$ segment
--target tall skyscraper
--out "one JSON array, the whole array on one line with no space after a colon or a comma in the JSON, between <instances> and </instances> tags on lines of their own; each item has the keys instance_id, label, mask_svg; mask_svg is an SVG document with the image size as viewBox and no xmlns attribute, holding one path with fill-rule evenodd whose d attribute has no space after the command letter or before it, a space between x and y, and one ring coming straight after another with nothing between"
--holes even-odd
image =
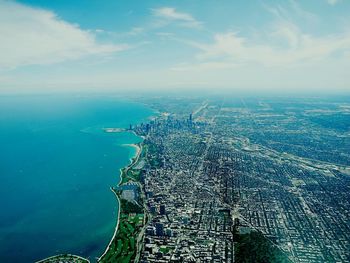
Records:
<instances>
[{"instance_id":1,"label":"tall skyscraper","mask_svg":"<svg viewBox=\"0 0 350 263\"><path fill-rule=\"evenodd\" d=\"M159 236L163 236L164 234L164 227L163 223L157 222L156 225L156 235Z\"/></svg>"}]
</instances>

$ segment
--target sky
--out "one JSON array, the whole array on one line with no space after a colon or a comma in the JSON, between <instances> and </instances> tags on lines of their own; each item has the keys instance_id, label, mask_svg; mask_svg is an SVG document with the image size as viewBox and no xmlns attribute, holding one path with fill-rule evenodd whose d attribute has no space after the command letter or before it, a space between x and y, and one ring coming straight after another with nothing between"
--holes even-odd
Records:
<instances>
[{"instance_id":1,"label":"sky","mask_svg":"<svg viewBox=\"0 0 350 263\"><path fill-rule=\"evenodd\" d=\"M350 92L350 0L287 0L283 1L265 0L176 0L73 0L0 0L0 93L71 91L166 90L207 89L211 90L222 89L232 91L283 91L331 92Z\"/></svg>"}]
</instances>

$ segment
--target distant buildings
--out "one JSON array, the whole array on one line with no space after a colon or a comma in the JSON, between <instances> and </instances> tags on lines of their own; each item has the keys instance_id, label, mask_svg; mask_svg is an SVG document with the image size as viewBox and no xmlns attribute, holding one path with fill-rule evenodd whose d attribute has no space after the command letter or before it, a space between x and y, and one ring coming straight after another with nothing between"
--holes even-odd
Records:
<instances>
[{"instance_id":1,"label":"distant buildings","mask_svg":"<svg viewBox=\"0 0 350 263\"><path fill-rule=\"evenodd\" d=\"M322 144L317 145L315 152L309 144L323 136L324 129L317 130L314 125L306 122L307 115L299 112L304 107L296 107L294 113L292 105L286 105L288 111L281 110L283 102L278 101L277 111L270 108L259 108L266 104L252 103L246 108L223 105L221 100L202 106L194 121L192 115L187 112L177 111L176 105L161 103L162 107L173 110L173 114L160 117L146 125L141 125L134 128L138 134L145 136L145 143L149 148L142 181L146 196L146 201L150 218L145 233L144 244L141 254L141 262L234 262L235 247L233 230L238 224L247 226L238 230L241 234L249 233L251 229L258 230L271 241L275 243L295 262L350 262L350 233L349 229L350 199L349 193L350 179L336 164L327 164L317 161L317 159L331 160L332 151L317 151L337 137L332 129ZM308 129L308 134L295 125L297 116L304 129ZM344 153L341 158L342 162L348 158ZM315 157L312 161L302 156ZM293 148L292 154L287 150Z\"/></svg>"}]
</instances>

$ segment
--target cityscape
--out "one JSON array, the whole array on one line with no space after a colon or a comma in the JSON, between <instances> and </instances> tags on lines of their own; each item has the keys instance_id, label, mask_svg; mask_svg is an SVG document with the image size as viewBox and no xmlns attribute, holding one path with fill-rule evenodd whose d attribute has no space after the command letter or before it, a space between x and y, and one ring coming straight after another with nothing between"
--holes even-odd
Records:
<instances>
[{"instance_id":1,"label":"cityscape","mask_svg":"<svg viewBox=\"0 0 350 263\"><path fill-rule=\"evenodd\" d=\"M259 256L267 258L267 262L350 262L349 196L350 192L350 168L347 164L350 160L349 120L350 104L346 102L321 101L310 99L291 100L271 99L206 99L202 101L183 98L144 101L162 113L149 123L132 127L133 131L144 138L141 156L129 170L124 171L125 181L116 191L122 200L131 204L121 206L122 219L129 223L138 217L133 234L136 244L126 247L124 243L117 244L109 258L102 258L102 262L111 262L114 256L136 258L141 262L260 262L247 260L249 252L257 260ZM339 159L337 153L328 151L333 147L342 153ZM334 114L343 122L333 124Z\"/></svg>"},{"instance_id":2,"label":"cityscape","mask_svg":"<svg viewBox=\"0 0 350 263\"><path fill-rule=\"evenodd\" d=\"M254 0L244 1L222 0L194 0L180 1L158 0L0 0L0 263L350 263L350 0Z\"/></svg>"}]
</instances>

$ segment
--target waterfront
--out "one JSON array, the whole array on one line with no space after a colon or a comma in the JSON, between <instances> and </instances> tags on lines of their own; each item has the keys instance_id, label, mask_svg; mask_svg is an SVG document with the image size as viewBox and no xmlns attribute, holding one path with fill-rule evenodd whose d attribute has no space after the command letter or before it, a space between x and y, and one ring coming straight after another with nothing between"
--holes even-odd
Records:
<instances>
[{"instance_id":1,"label":"waterfront","mask_svg":"<svg viewBox=\"0 0 350 263\"><path fill-rule=\"evenodd\" d=\"M29 262L60 253L71 253L87 257L92 260L101 255L113 235L118 209L115 197L109 188L119 182L119 169L127 165L135 154L135 149L124 145L140 142L140 138L131 133L105 133L102 128L109 127L126 128L131 125L146 120L153 112L142 105L118 99L98 96L25 96L19 97L9 96L1 98L0 137L2 147L0 166L2 183L1 188L1 205L3 209L0 219L0 261L5 262Z\"/></svg>"}]
</instances>

